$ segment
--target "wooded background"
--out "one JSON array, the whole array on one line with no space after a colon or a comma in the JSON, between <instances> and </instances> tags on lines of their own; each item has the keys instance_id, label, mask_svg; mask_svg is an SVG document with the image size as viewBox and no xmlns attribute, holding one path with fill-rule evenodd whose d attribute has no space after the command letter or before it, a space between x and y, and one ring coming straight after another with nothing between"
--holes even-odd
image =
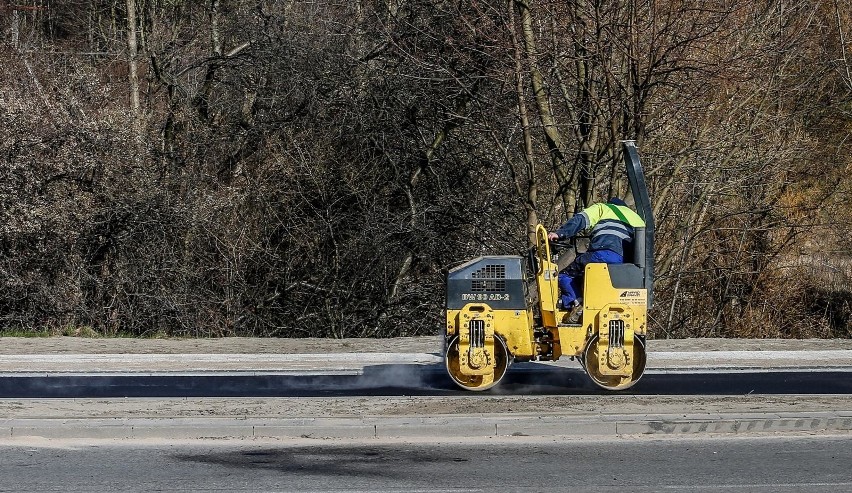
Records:
<instances>
[{"instance_id":1,"label":"wooded background","mask_svg":"<svg viewBox=\"0 0 852 493\"><path fill-rule=\"evenodd\" d=\"M445 272L460 262L482 254L522 254L536 222L555 229L583 205L626 192L619 140L636 139L645 166L658 226L656 299L650 328L652 337L849 337L852 333L852 303L849 207L852 117L852 4L839 0L335 0L125 0L0 0L0 329L57 332L83 327L102 335L359 337L434 334L442 329Z\"/></svg>"}]
</instances>

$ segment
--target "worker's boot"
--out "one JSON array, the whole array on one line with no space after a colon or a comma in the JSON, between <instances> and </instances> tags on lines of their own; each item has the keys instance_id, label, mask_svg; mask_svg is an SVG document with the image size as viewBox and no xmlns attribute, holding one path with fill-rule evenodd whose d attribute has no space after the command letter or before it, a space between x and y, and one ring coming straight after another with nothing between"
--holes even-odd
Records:
<instances>
[{"instance_id":1,"label":"worker's boot","mask_svg":"<svg viewBox=\"0 0 852 493\"><path fill-rule=\"evenodd\" d=\"M566 324L577 324L580 317L582 313L582 305L579 300L575 300L566 307L562 307L562 311L563 310L567 312L563 317L562 322Z\"/></svg>"},{"instance_id":2,"label":"worker's boot","mask_svg":"<svg viewBox=\"0 0 852 493\"><path fill-rule=\"evenodd\" d=\"M567 323L572 324L578 324L582 316L583 310L583 306L582 301L583 300L579 299L574 301L574 305L566 319Z\"/></svg>"}]
</instances>

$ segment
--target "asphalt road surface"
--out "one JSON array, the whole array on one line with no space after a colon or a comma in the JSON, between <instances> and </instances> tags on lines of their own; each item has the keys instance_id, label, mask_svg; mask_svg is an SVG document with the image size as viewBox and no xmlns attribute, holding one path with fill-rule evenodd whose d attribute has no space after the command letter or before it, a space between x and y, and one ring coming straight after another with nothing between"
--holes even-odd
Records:
<instances>
[{"instance_id":1,"label":"asphalt road surface","mask_svg":"<svg viewBox=\"0 0 852 493\"><path fill-rule=\"evenodd\" d=\"M847 492L852 490L849 468L852 458L848 436L764 436L760 437L703 437L699 440L678 438L657 439L634 437L562 440L546 439L512 439L458 442L416 441L332 441L98 442L38 441L0 443L0 491L30 492L125 491L350 491L376 492L549 491L651 492L668 491L709 492Z\"/></svg>"},{"instance_id":2,"label":"asphalt road surface","mask_svg":"<svg viewBox=\"0 0 852 493\"><path fill-rule=\"evenodd\" d=\"M312 397L371 396L438 396L469 395L469 391L461 390L451 382L442 366L402 365L368 366L361 375L247 375L235 374L209 375L30 375L0 375L0 398L110 398L133 397ZM813 371L785 370L763 371L721 371L710 373L648 373L632 388L621 393L629 395L678 395L825 394L852 395L852 370L844 369ZM552 367L530 363L513 366L498 386L482 395L515 395L606 394L610 393L593 385L581 369ZM390 375L417 375L415 383L411 378L394 378Z\"/></svg>"},{"instance_id":3,"label":"asphalt road surface","mask_svg":"<svg viewBox=\"0 0 852 493\"><path fill-rule=\"evenodd\" d=\"M484 394L455 389L444 372L437 338L390 340L90 340L67 338L32 340L2 338L0 350L0 491L376 491L380 492L543 491L852 492L850 433L852 426L852 341L683 340L654 342L646 375L628 392L606 393L593 386L575 360L514 365L502 383Z\"/></svg>"}]
</instances>

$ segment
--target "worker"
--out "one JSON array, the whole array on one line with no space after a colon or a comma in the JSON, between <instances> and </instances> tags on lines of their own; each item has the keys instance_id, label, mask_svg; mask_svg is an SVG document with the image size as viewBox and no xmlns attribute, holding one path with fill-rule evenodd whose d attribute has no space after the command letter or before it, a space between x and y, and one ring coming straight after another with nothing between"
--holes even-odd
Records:
<instances>
[{"instance_id":1,"label":"worker","mask_svg":"<svg viewBox=\"0 0 852 493\"><path fill-rule=\"evenodd\" d=\"M560 289L561 310L571 311L566 320L570 323L577 323L582 312L582 306L579 298L582 292L582 282L586 264L599 263L616 264L623 263L625 246L631 253L634 227L645 227L645 221L619 198L613 197L606 203L595 203L574 216L566 223L554 232L548 233L548 239L552 241L570 239L583 230L590 230L591 243L587 251L577 256L558 276L558 285Z\"/></svg>"}]
</instances>

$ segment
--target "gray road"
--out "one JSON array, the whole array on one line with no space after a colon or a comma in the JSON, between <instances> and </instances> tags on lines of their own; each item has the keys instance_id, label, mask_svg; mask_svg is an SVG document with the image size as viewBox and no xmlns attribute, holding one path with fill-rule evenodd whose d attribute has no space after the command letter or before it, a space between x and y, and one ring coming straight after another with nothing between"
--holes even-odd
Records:
<instances>
[{"instance_id":1,"label":"gray road","mask_svg":"<svg viewBox=\"0 0 852 493\"><path fill-rule=\"evenodd\" d=\"M108 439L195 438L367 438L553 436L660 434L852 433L852 340L779 341L703 339L653 342L645 376L632 390L611 394L594 387L576 361L565 359L552 363L523 363L513 366L500 386L483 393L456 390L444 371L438 337L377 340L263 339L149 340L54 338L38 339L0 338L0 438Z\"/></svg>"},{"instance_id":2,"label":"gray road","mask_svg":"<svg viewBox=\"0 0 852 493\"><path fill-rule=\"evenodd\" d=\"M649 371L633 390L612 394L592 388L575 361L563 360L554 365L517 365L500 387L481 394L454 390L443 372L435 338L396 340L267 340L145 341L54 339L34 341L6 338L0 342L0 491L391 491L411 493L445 491L569 491L852 492L850 440L852 429L852 346L849 341L755 341L691 340L658 342L649 357Z\"/></svg>"},{"instance_id":3,"label":"gray road","mask_svg":"<svg viewBox=\"0 0 852 493\"><path fill-rule=\"evenodd\" d=\"M638 438L565 440L506 439L449 443L429 441L389 442L376 440L341 441L110 442L32 442L0 445L0 491L391 491L397 492L490 491L568 491L635 492L678 491L701 492L849 492L852 488L849 466L852 460L848 436L769 436L744 438L716 436L699 440Z\"/></svg>"}]
</instances>

